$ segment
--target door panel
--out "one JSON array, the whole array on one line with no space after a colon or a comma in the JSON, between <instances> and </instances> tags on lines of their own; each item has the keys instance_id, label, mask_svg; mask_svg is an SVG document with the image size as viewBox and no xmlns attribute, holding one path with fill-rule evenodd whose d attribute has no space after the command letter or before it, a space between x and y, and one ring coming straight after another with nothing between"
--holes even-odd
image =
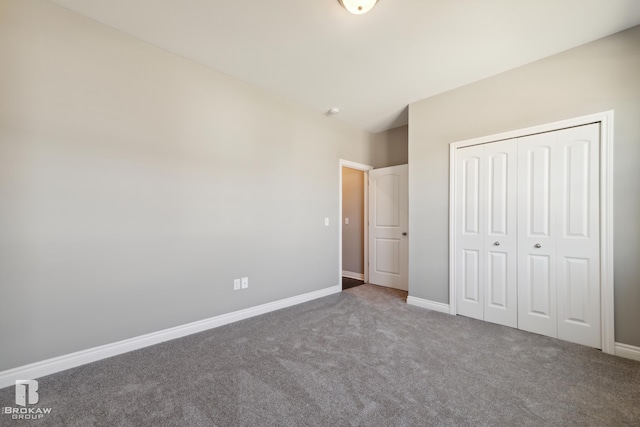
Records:
<instances>
[{"instance_id":1,"label":"door panel","mask_svg":"<svg viewBox=\"0 0 640 427\"><path fill-rule=\"evenodd\" d=\"M564 264L563 269L565 274L562 279L565 284L565 294L559 299L566 298L566 313L562 320L585 325L592 323L589 308L590 303L589 298L589 259L571 258L567 257L563 259Z\"/></svg>"},{"instance_id":2,"label":"door panel","mask_svg":"<svg viewBox=\"0 0 640 427\"><path fill-rule=\"evenodd\" d=\"M459 149L456 158L456 180L455 227L457 231L456 248L456 262L455 279L457 312L462 315L478 319L484 319L483 296L484 256L484 242L483 235L485 226L481 191L484 181L481 173L482 159L484 147L478 146Z\"/></svg>"},{"instance_id":3,"label":"door panel","mask_svg":"<svg viewBox=\"0 0 640 427\"><path fill-rule=\"evenodd\" d=\"M563 237L589 238L589 225L590 221L589 198L590 193L589 166L589 141L575 141L577 142L566 144L563 148L563 188L564 192L563 203L564 203L562 219L563 221L562 225Z\"/></svg>"},{"instance_id":4,"label":"door panel","mask_svg":"<svg viewBox=\"0 0 640 427\"><path fill-rule=\"evenodd\" d=\"M463 270L464 274L463 287L463 301L475 304L479 303L481 299L480 278L480 265L479 261L480 257L480 252L476 250L463 250Z\"/></svg>"},{"instance_id":5,"label":"door panel","mask_svg":"<svg viewBox=\"0 0 640 427\"><path fill-rule=\"evenodd\" d=\"M455 280L458 294L457 305L459 314L513 327L517 327L516 236L517 147L511 142L496 143L460 149L457 155L457 168L458 178L456 188L456 228L462 232L457 233L456 255L458 268Z\"/></svg>"},{"instance_id":6,"label":"door panel","mask_svg":"<svg viewBox=\"0 0 640 427\"><path fill-rule=\"evenodd\" d=\"M551 308L555 306L552 300L553 291L552 286L552 261L548 255L529 255L529 267L527 272L529 277L529 293L527 297L527 312L531 315L540 316L547 319L551 318L554 310Z\"/></svg>"},{"instance_id":7,"label":"door panel","mask_svg":"<svg viewBox=\"0 0 640 427\"><path fill-rule=\"evenodd\" d=\"M527 210L525 211L527 215L528 233L529 236L550 236L551 197L550 193L551 189L550 185L551 173L551 153L552 147L544 145L540 146L534 146L525 151L526 159L527 163L525 171L526 180L528 185L525 194L527 201ZM543 140L550 139L548 135L544 135L538 138ZM532 139L538 139L535 135Z\"/></svg>"},{"instance_id":8,"label":"door panel","mask_svg":"<svg viewBox=\"0 0 640 427\"><path fill-rule=\"evenodd\" d=\"M408 288L408 165L403 165L386 168L376 169L369 171L369 283L405 290Z\"/></svg>"},{"instance_id":9,"label":"door panel","mask_svg":"<svg viewBox=\"0 0 640 427\"><path fill-rule=\"evenodd\" d=\"M487 300L487 304L493 308L506 309L507 307L507 298L508 292L507 288L508 256L504 253L489 252L488 257L488 272L487 270L488 283L487 287L489 291Z\"/></svg>"},{"instance_id":10,"label":"door panel","mask_svg":"<svg viewBox=\"0 0 640 427\"><path fill-rule=\"evenodd\" d=\"M400 239L377 238L375 241L375 264L377 272L398 275L400 274Z\"/></svg>"},{"instance_id":11,"label":"door panel","mask_svg":"<svg viewBox=\"0 0 640 427\"><path fill-rule=\"evenodd\" d=\"M517 327L517 262L516 257L517 229L516 225L517 189L517 146L512 140L484 145L483 149L486 180L485 185L486 226L483 247L486 254L484 281L484 320L512 327Z\"/></svg>"},{"instance_id":12,"label":"door panel","mask_svg":"<svg viewBox=\"0 0 640 427\"><path fill-rule=\"evenodd\" d=\"M480 204L480 158L474 155L471 157L463 160L463 165L462 169L463 175L463 186L461 192L463 200L464 211L463 220L463 229L465 234L480 236L479 222L481 205Z\"/></svg>"},{"instance_id":13,"label":"door panel","mask_svg":"<svg viewBox=\"0 0 640 427\"><path fill-rule=\"evenodd\" d=\"M557 242L559 262L558 267L558 338L597 348L601 348L600 311L600 276L599 253L600 244L599 227L599 124L593 124L559 131L559 145L562 167L559 179L562 203L559 207L560 230Z\"/></svg>"},{"instance_id":14,"label":"door panel","mask_svg":"<svg viewBox=\"0 0 640 427\"><path fill-rule=\"evenodd\" d=\"M489 223L488 234L503 236L507 235L507 222L510 206L508 210L508 195L507 188L509 184L509 163L508 165L509 154L502 152L493 155L489 155L488 160L489 171L488 172L488 188L487 203Z\"/></svg>"},{"instance_id":15,"label":"door panel","mask_svg":"<svg viewBox=\"0 0 640 427\"><path fill-rule=\"evenodd\" d=\"M399 203L400 193L400 176L392 174L377 176L376 181L376 186L374 189L376 193L375 202L375 227L400 227L400 207Z\"/></svg>"},{"instance_id":16,"label":"door panel","mask_svg":"<svg viewBox=\"0 0 640 427\"><path fill-rule=\"evenodd\" d=\"M518 328L525 330L557 338L557 327L556 238L557 231L556 216L552 214L557 210L557 183L552 182L557 165L554 159L556 148L556 132L523 137L518 140L518 164L519 168L518 191L518 261Z\"/></svg>"}]
</instances>

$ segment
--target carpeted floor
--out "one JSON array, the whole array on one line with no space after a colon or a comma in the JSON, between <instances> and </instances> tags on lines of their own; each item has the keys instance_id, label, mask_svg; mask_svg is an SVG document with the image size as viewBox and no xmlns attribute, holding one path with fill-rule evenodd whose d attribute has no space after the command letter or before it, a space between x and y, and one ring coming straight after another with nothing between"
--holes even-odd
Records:
<instances>
[{"instance_id":1,"label":"carpeted floor","mask_svg":"<svg viewBox=\"0 0 640 427\"><path fill-rule=\"evenodd\" d=\"M604 354L593 349L489 323L438 313L405 304L405 292L365 284L332 296L41 378L39 407L51 407L53 412L42 420L16 423L0 413L1 425L110 426L406 426L444 425L495 426L640 426L640 363ZM0 389L0 407L13 404L14 387Z\"/></svg>"}]
</instances>

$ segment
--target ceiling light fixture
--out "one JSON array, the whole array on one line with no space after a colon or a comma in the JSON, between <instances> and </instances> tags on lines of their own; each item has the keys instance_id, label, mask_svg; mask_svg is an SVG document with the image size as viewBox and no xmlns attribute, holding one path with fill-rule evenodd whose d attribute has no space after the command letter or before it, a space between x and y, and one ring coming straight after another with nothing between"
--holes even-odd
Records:
<instances>
[{"instance_id":1,"label":"ceiling light fixture","mask_svg":"<svg viewBox=\"0 0 640 427\"><path fill-rule=\"evenodd\" d=\"M353 14L359 15L364 14L371 10L377 2L377 0L338 0L341 5L348 11Z\"/></svg>"}]
</instances>

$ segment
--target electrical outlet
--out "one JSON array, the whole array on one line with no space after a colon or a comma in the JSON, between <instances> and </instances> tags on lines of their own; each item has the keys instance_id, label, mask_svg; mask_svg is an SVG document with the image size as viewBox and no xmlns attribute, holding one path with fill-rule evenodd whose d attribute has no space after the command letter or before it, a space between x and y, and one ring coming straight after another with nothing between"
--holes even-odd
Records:
<instances>
[{"instance_id":1,"label":"electrical outlet","mask_svg":"<svg viewBox=\"0 0 640 427\"><path fill-rule=\"evenodd\" d=\"M248 277L243 277L242 279L242 283L241 285L242 289L244 289L248 288Z\"/></svg>"},{"instance_id":2,"label":"electrical outlet","mask_svg":"<svg viewBox=\"0 0 640 427\"><path fill-rule=\"evenodd\" d=\"M347 217L345 217L344 221L345 225L349 225L349 218Z\"/></svg>"},{"instance_id":3,"label":"electrical outlet","mask_svg":"<svg viewBox=\"0 0 640 427\"><path fill-rule=\"evenodd\" d=\"M325 218L324 220L324 224L325 226L329 226L329 218Z\"/></svg>"},{"instance_id":4,"label":"electrical outlet","mask_svg":"<svg viewBox=\"0 0 640 427\"><path fill-rule=\"evenodd\" d=\"M234 279L234 290L240 290L241 288L241 279Z\"/></svg>"}]
</instances>

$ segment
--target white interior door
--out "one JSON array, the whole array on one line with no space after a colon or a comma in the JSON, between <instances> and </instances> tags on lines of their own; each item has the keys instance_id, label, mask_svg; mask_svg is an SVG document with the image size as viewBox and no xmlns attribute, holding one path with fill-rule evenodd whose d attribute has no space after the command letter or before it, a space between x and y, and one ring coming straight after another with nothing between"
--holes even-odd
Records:
<instances>
[{"instance_id":1,"label":"white interior door","mask_svg":"<svg viewBox=\"0 0 640 427\"><path fill-rule=\"evenodd\" d=\"M484 243L483 247L485 255L484 287L484 320L512 327L517 327L517 198L517 162L518 148L516 142L511 140L484 145L484 166L485 214Z\"/></svg>"},{"instance_id":2,"label":"white interior door","mask_svg":"<svg viewBox=\"0 0 640 427\"><path fill-rule=\"evenodd\" d=\"M561 202L558 207L557 266L558 279L557 298L558 326L558 338L597 348L601 348L600 309L600 274L599 251L600 246L599 209L599 123L559 131L558 139L558 153L561 173L558 179L559 195Z\"/></svg>"},{"instance_id":3,"label":"white interior door","mask_svg":"<svg viewBox=\"0 0 640 427\"><path fill-rule=\"evenodd\" d=\"M451 144L451 191L450 258L451 302L454 313L521 329L613 352L613 306L611 252L610 176L611 172L609 115L596 115L534 128L528 136L512 137L512 133Z\"/></svg>"},{"instance_id":4,"label":"white interior door","mask_svg":"<svg viewBox=\"0 0 640 427\"><path fill-rule=\"evenodd\" d=\"M404 290L408 290L408 165L402 165L371 170L369 174L369 283Z\"/></svg>"},{"instance_id":5,"label":"white interior door","mask_svg":"<svg viewBox=\"0 0 640 427\"><path fill-rule=\"evenodd\" d=\"M558 196L558 184L555 180L558 168L556 153L556 143L557 133L551 132L520 138L518 144L519 153L518 208L519 215L518 222L518 328L557 338L557 319L556 276L557 252L556 248Z\"/></svg>"},{"instance_id":6,"label":"white interior door","mask_svg":"<svg viewBox=\"0 0 640 427\"><path fill-rule=\"evenodd\" d=\"M483 289L484 265L484 236L486 224L486 217L483 200L484 175L483 160L484 146L474 146L459 149L456 155L456 183L455 192L456 196L455 213L456 228L455 279L457 306L458 314L482 320L484 319L484 294Z\"/></svg>"},{"instance_id":7,"label":"white interior door","mask_svg":"<svg viewBox=\"0 0 640 427\"><path fill-rule=\"evenodd\" d=\"M518 326L522 329L598 348L601 347L600 311L599 214L599 124L591 124L523 138L519 142L519 166L521 173L519 181L519 220L518 267L519 293Z\"/></svg>"},{"instance_id":8,"label":"white interior door","mask_svg":"<svg viewBox=\"0 0 640 427\"><path fill-rule=\"evenodd\" d=\"M456 266L455 277L458 314L517 328L516 216L517 146L514 140L489 144L460 148L456 155L456 201L455 205L456 249Z\"/></svg>"}]
</instances>

